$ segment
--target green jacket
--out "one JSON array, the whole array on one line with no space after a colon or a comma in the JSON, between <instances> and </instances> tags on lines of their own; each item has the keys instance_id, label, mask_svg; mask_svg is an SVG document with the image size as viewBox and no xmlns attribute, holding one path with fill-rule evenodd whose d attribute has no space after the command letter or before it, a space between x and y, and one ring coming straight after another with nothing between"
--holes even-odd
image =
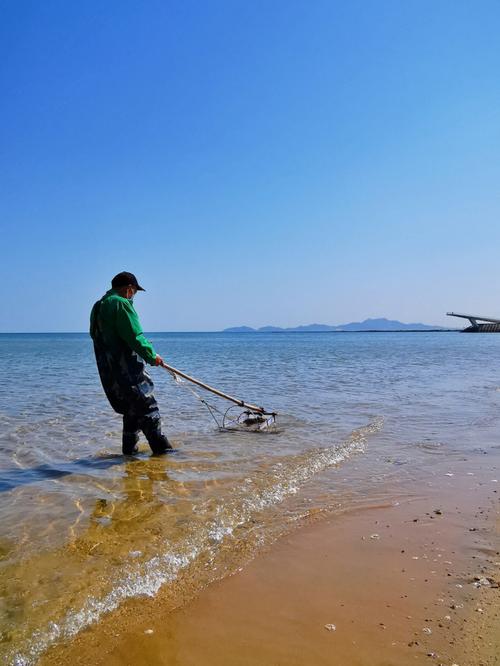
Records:
<instances>
[{"instance_id":1,"label":"green jacket","mask_svg":"<svg viewBox=\"0 0 500 666\"><path fill-rule=\"evenodd\" d=\"M138 316L131 301L119 295L115 290L111 289L93 307L90 319L90 336L95 340L98 332L102 342L111 352L116 351L123 347L123 341L143 359L150 365L155 365L156 353L151 343L144 337Z\"/></svg>"}]
</instances>

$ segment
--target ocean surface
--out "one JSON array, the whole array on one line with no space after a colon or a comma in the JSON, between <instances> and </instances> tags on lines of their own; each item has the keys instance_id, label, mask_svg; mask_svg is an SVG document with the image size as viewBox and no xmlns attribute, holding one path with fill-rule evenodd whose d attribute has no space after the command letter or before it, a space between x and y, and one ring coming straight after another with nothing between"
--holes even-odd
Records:
<instances>
[{"instance_id":1,"label":"ocean surface","mask_svg":"<svg viewBox=\"0 0 500 666\"><path fill-rule=\"evenodd\" d=\"M218 430L206 407L183 385L177 384L163 368L151 368L166 432L178 451L165 457L151 457L146 441L141 441L141 454L134 459L121 457L121 418L112 411L102 391L89 338L84 334L0 334L0 643L0 663L33 664L54 643L66 641L128 599L167 590L173 607L185 602L212 581L236 571L279 536L316 516L396 501L414 493L454 459L485 454L500 444L500 334L464 335L457 333L390 333L156 334L150 336L157 351L172 365L228 393L279 412L276 430L259 433ZM205 393L211 403L225 410L225 403Z\"/></svg>"}]
</instances>

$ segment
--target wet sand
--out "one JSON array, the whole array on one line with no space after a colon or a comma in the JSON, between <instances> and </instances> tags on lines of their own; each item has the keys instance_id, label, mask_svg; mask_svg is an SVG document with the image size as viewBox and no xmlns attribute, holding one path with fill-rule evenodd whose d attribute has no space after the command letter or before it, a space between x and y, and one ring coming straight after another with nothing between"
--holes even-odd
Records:
<instances>
[{"instance_id":1,"label":"wet sand","mask_svg":"<svg viewBox=\"0 0 500 666\"><path fill-rule=\"evenodd\" d=\"M411 496L310 520L275 543L235 575L212 584L197 597L172 610L170 597L161 592L156 598L131 601L76 638L70 644L53 648L42 660L41 664L148 664L185 666L198 665L365 665L438 664L468 666L500 664L500 532L499 528L500 490L499 453L481 459L456 461L432 482L419 486Z\"/></svg>"}]
</instances>

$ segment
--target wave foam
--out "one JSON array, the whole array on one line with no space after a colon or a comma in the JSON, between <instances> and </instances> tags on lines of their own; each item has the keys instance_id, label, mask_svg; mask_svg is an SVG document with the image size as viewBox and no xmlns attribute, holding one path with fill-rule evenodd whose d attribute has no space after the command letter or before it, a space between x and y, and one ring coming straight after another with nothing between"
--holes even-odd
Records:
<instances>
[{"instance_id":1,"label":"wave foam","mask_svg":"<svg viewBox=\"0 0 500 666\"><path fill-rule=\"evenodd\" d=\"M342 463L353 455L364 452L367 437L383 428L383 418L378 418L371 423L353 432L347 440L339 445L310 451L302 455L276 462L267 473L272 480L267 487L261 488L262 480L249 478L239 487L234 489L235 495L233 500L218 507L216 519L209 520L196 535L191 535L179 543L175 553L168 552L153 557L115 582L112 590L101 598L89 597L80 610L70 610L60 622L50 622L44 629L33 633L24 649L10 656L10 662L15 666L32 666L49 647L62 640L67 640L99 620L104 614L114 610L128 598L144 596L154 597L163 585L173 581L204 552L213 559L223 539L232 537L234 530L248 522L253 514L261 512L270 507L278 505L287 497L294 494L318 473L329 467Z\"/></svg>"}]
</instances>

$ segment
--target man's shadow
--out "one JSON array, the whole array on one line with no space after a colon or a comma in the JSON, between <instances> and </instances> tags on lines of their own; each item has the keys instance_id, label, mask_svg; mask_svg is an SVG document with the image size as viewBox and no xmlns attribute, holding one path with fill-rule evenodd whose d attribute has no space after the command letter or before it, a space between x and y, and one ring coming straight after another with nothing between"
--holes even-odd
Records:
<instances>
[{"instance_id":1,"label":"man's shadow","mask_svg":"<svg viewBox=\"0 0 500 666\"><path fill-rule=\"evenodd\" d=\"M84 475L92 475L95 471L109 468L116 465L122 465L126 459L120 454L110 454L102 456L92 456L78 459L68 462L60 462L52 464L42 464L38 466L30 468L15 468L0 471L0 493L9 491L17 487L49 479L56 479L73 474Z\"/></svg>"}]
</instances>

